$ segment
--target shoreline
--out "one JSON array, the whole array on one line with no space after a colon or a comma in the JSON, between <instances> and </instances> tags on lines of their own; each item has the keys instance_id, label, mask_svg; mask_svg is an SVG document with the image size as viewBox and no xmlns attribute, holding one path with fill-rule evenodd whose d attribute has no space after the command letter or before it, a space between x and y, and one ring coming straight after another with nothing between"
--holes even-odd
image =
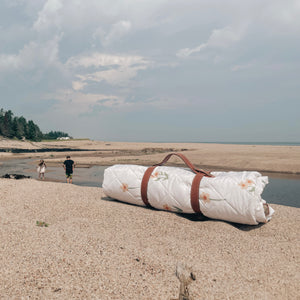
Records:
<instances>
[{"instance_id":1,"label":"shoreline","mask_svg":"<svg viewBox=\"0 0 300 300\"><path fill-rule=\"evenodd\" d=\"M265 170L253 169L249 169L245 170L241 168L227 168L220 166L201 166L201 169L205 170L214 171L222 171L226 172L233 171L256 171L264 175L264 176L268 176L273 178L292 179L300 179L300 172L288 172ZM76 168L88 169L94 167L108 167L114 165L114 163L108 161L105 163L82 163L76 164ZM0 159L0 168L4 161L15 160L23 160L21 161L29 160L33 160L29 165L35 165L39 158L35 158L29 157L28 158L10 157L11 158ZM57 167L57 168L61 167L63 161L59 162L47 161L47 166L50 167ZM173 163L172 162L167 165L177 167L184 167L184 165L180 163ZM134 164L141 165L145 165L142 160L137 163L131 163ZM121 160L118 164L123 164ZM197 165L194 166L198 167Z\"/></svg>"},{"instance_id":2,"label":"shoreline","mask_svg":"<svg viewBox=\"0 0 300 300\"><path fill-rule=\"evenodd\" d=\"M44 152L16 153L0 152L0 162L9 159L21 159L29 158L37 160L41 158L47 160L48 164L53 166L61 164L67 154L70 154L78 166L88 167L93 166L109 166L115 164L127 164L150 165L158 163L168 154L172 152L181 152L188 158L195 167L215 171L240 171L245 170L262 172L266 173L300 175L300 146L294 146L253 145L231 144L199 143L148 143L93 141L89 140L77 140L45 142L33 142L10 140L0 140L0 148L5 149L27 149L31 151L39 150ZM168 163L169 165L180 166L185 165L178 158L174 157ZM64 151L65 148L73 150L71 151ZM53 151L46 151L49 147Z\"/></svg>"}]
</instances>

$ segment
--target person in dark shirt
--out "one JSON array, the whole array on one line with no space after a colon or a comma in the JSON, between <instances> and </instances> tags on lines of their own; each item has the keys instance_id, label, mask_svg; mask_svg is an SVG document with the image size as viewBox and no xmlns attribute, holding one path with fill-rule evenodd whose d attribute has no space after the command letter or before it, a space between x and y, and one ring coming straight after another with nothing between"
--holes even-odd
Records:
<instances>
[{"instance_id":1,"label":"person in dark shirt","mask_svg":"<svg viewBox=\"0 0 300 300\"><path fill-rule=\"evenodd\" d=\"M68 155L66 158L66 159L63 164L63 166L65 170L67 181L67 183L72 183L72 177L75 166L75 164L73 160L70 159L72 158Z\"/></svg>"}]
</instances>

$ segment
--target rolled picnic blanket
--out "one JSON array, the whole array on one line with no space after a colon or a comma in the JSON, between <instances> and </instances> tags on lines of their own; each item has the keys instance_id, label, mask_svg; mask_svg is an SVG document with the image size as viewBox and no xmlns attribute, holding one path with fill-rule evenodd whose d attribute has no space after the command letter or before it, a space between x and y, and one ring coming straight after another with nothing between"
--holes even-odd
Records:
<instances>
[{"instance_id":1,"label":"rolled picnic blanket","mask_svg":"<svg viewBox=\"0 0 300 300\"><path fill-rule=\"evenodd\" d=\"M269 221L275 211L261 197L264 187L268 182L268 178L255 171L227 172L208 172L201 169L196 169L190 161L181 153L171 153L165 157L163 161L150 167L135 165L116 165L109 167L104 171L103 190L106 195L117 200L138 205L151 207L162 210L172 211L178 213L195 213L202 214L210 218L244 224L255 225L259 223L265 223ZM164 165L169 159L173 155L180 157L189 168L184 168L165 166Z\"/></svg>"}]
</instances>

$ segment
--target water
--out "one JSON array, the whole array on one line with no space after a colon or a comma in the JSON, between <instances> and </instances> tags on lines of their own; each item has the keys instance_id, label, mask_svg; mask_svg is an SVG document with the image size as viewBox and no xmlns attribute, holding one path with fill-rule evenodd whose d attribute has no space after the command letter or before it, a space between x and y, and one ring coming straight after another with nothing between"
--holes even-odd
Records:
<instances>
[{"instance_id":1,"label":"water","mask_svg":"<svg viewBox=\"0 0 300 300\"><path fill-rule=\"evenodd\" d=\"M166 142L162 141L153 141L156 143L162 143L160 144L169 143L192 143L211 144L215 144L234 145L262 145L281 146L300 146L300 142L256 142L236 142L212 141L170 141Z\"/></svg>"},{"instance_id":2,"label":"water","mask_svg":"<svg viewBox=\"0 0 300 300\"><path fill-rule=\"evenodd\" d=\"M263 174L269 176L269 183L265 188L261 197L269 203L278 204L300 208L300 175L277 174L271 173L269 174ZM73 183L82 186L102 187L103 175L106 166L93 166L89 168L75 168L73 179ZM26 175L34 178L38 178L38 175L36 171L36 167L37 161L33 159L20 159L18 160L10 160L2 162L0 166L0 177L7 173L13 173ZM48 166L45 175L45 179L51 181L62 182L66 181L65 175L63 167L52 167Z\"/></svg>"},{"instance_id":3,"label":"water","mask_svg":"<svg viewBox=\"0 0 300 300\"><path fill-rule=\"evenodd\" d=\"M283 205L296 207L299 208L300 206L300 175L283 175L279 178L277 173L277 175L271 174L263 174L269 176L269 182L265 188L263 192L262 197L264 199L269 203L279 204Z\"/></svg>"},{"instance_id":4,"label":"water","mask_svg":"<svg viewBox=\"0 0 300 300\"><path fill-rule=\"evenodd\" d=\"M38 174L36 170L38 160L34 159L16 159L14 160L9 160L0 162L0 177L7 173L14 174L22 174L34 178L38 179ZM75 168L73 176L73 183L79 185L86 186L102 187L104 169L107 167L103 166L94 166L89 168ZM60 182L66 182L65 173L62 162L61 167L57 167L47 166L45 176L45 180L49 181Z\"/></svg>"},{"instance_id":5,"label":"water","mask_svg":"<svg viewBox=\"0 0 300 300\"><path fill-rule=\"evenodd\" d=\"M281 146L300 146L300 142L201 142L199 143L217 144L225 144L242 145L264 145Z\"/></svg>"}]
</instances>

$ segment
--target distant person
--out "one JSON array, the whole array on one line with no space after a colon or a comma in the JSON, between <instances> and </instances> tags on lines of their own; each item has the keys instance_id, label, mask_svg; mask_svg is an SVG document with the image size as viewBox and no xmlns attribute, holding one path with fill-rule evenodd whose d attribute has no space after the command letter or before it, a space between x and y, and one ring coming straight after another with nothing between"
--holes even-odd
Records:
<instances>
[{"instance_id":1,"label":"distant person","mask_svg":"<svg viewBox=\"0 0 300 300\"><path fill-rule=\"evenodd\" d=\"M44 160L41 159L38 165L37 170L39 178L40 179L44 180L44 176L46 169L46 165L44 161Z\"/></svg>"},{"instance_id":2,"label":"distant person","mask_svg":"<svg viewBox=\"0 0 300 300\"><path fill-rule=\"evenodd\" d=\"M74 162L69 155L66 158L65 162L64 160L63 166L65 170L67 181L67 183L71 183L72 185L72 177L75 166L75 163Z\"/></svg>"}]
</instances>

